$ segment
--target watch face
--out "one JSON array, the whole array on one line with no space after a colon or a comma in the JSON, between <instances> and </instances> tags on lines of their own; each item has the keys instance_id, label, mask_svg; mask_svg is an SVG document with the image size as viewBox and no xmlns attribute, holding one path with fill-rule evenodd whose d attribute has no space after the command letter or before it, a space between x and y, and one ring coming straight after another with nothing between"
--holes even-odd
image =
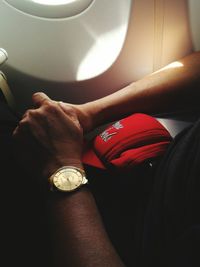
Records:
<instances>
[{"instance_id":1,"label":"watch face","mask_svg":"<svg viewBox=\"0 0 200 267\"><path fill-rule=\"evenodd\" d=\"M58 171L53 178L53 183L56 188L61 191L72 191L79 187L82 183L83 179L83 175L78 171L74 169L64 169L59 171Z\"/></svg>"}]
</instances>

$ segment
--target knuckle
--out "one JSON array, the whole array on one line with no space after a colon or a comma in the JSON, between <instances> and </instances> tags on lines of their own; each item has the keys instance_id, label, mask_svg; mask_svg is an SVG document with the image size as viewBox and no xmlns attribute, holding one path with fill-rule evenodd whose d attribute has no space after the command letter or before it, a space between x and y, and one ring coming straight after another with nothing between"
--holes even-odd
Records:
<instances>
[{"instance_id":1,"label":"knuckle","mask_svg":"<svg viewBox=\"0 0 200 267\"><path fill-rule=\"evenodd\" d=\"M48 112L54 112L58 110L58 105L52 101L46 100L45 104L44 102L45 106L44 104L44 110Z\"/></svg>"},{"instance_id":2,"label":"knuckle","mask_svg":"<svg viewBox=\"0 0 200 267\"><path fill-rule=\"evenodd\" d=\"M75 115L75 112L73 107L69 106L66 108L66 112L70 115Z\"/></svg>"},{"instance_id":3,"label":"knuckle","mask_svg":"<svg viewBox=\"0 0 200 267\"><path fill-rule=\"evenodd\" d=\"M21 126L29 124L29 119L27 118L23 118L19 123L18 125Z\"/></svg>"},{"instance_id":4,"label":"knuckle","mask_svg":"<svg viewBox=\"0 0 200 267\"><path fill-rule=\"evenodd\" d=\"M26 119L35 117L35 116L37 113L37 111L32 109L28 109L30 110L27 110L23 116L23 119Z\"/></svg>"},{"instance_id":5,"label":"knuckle","mask_svg":"<svg viewBox=\"0 0 200 267\"><path fill-rule=\"evenodd\" d=\"M61 102L58 102L60 107L61 107L61 108L65 113L66 114L70 116L75 116L76 114L76 113L75 109L72 105Z\"/></svg>"},{"instance_id":6,"label":"knuckle","mask_svg":"<svg viewBox=\"0 0 200 267\"><path fill-rule=\"evenodd\" d=\"M45 99L47 98L43 99L42 104L45 105L51 105L52 101L49 99Z\"/></svg>"},{"instance_id":7,"label":"knuckle","mask_svg":"<svg viewBox=\"0 0 200 267\"><path fill-rule=\"evenodd\" d=\"M17 131L17 133L18 133L27 131L30 127L29 121L26 119L21 120L18 124Z\"/></svg>"},{"instance_id":8,"label":"knuckle","mask_svg":"<svg viewBox=\"0 0 200 267\"><path fill-rule=\"evenodd\" d=\"M33 110L29 110L26 112L26 116L29 116L27 117L34 115L34 111Z\"/></svg>"}]
</instances>

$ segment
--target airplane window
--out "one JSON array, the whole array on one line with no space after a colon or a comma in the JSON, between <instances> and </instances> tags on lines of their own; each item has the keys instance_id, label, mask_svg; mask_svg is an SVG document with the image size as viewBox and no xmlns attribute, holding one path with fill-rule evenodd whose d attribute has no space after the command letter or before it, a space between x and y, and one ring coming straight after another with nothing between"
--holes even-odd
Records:
<instances>
[{"instance_id":1,"label":"airplane window","mask_svg":"<svg viewBox=\"0 0 200 267\"><path fill-rule=\"evenodd\" d=\"M77 0L32 0L33 2L46 5L57 5L68 4L73 2L77 2Z\"/></svg>"},{"instance_id":2,"label":"airplane window","mask_svg":"<svg viewBox=\"0 0 200 267\"><path fill-rule=\"evenodd\" d=\"M79 14L89 7L92 2L94 2L94 0L5 0L6 3L19 10L30 15L32 15L45 18L65 18L73 16Z\"/></svg>"}]
</instances>

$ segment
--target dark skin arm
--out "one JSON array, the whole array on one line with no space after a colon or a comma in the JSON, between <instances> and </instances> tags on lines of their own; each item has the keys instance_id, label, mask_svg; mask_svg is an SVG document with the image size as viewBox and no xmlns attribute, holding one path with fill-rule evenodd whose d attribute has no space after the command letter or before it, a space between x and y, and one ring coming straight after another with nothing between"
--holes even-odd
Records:
<instances>
[{"instance_id":1,"label":"dark skin arm","mask_svg":"<svg viewBox=\"0 0 200 267\"><path fill-rule=\"evenodd\" d=\"M49 217L52 224L53 239L53 243L58 245L55 248L55 266L91 267L96 266L102 267L106 266L115 267L120 267L124 266L112 245L106 233L103 225L93 197L89 190L82 188L77 192L65 197L49 197L48 202Z\"/></svg>"},{"instance_id":2,"label":"dark skin arm","mask_svg":"<svg viewBox=\"0 0 200 267\"><path fill-rule=\"evenodd\" d=\"M45 197L46 199L46 208L54 252L54 266L59 267L69 266L78 267L102 267L106 266L113 267L120 267L124 266L111 243L109 239L102 223L101 218L92 194L88 188L83 187L79 190L69 194L62 194L53 193L47 190ZM38 143L38 155L43 154L47 156L41 173L39 176L41 184L48 184L48 177L61 166L69 165L83 168L81 159L83 132L76 115L72 109L67 115L63 110L62 104L51 101L45 94L34 94L33 99L36 109L27 111L20 123L13 133L14 137L20 142L20 140L35 138ZM34 152L28 149L25 156L28 157L28 153ZM32 170L30 161L28 168Z\"/></svg>"}]
</instances>

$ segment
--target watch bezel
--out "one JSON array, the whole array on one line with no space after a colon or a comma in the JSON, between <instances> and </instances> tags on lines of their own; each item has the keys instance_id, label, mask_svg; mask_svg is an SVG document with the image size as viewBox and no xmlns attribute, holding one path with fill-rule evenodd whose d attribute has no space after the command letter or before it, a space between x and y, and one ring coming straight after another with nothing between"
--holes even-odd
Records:
<instances>
[{"instance_id":1,"label":"watch bezel","mask_svg":"<svg viewBox=\"0 0 200 267\"><path fill-rule=\"evenodd\" d=\"M50 179L51 191L66 192L71 192L75 191L83 185L88 183L88 181L86 178L85 171L82 169L72 166L64 166L60 168L55 172L51 175ZM65 186L59 185L59 181L57 180L62 174L67 175L67 173L71 173L70 172L79 178L76 182L80 179L80 182L74 186L74 184L70 190L70 186L65 185ZM70 176L69 177L70 179Z\"/></svg>"}]
</instances>

